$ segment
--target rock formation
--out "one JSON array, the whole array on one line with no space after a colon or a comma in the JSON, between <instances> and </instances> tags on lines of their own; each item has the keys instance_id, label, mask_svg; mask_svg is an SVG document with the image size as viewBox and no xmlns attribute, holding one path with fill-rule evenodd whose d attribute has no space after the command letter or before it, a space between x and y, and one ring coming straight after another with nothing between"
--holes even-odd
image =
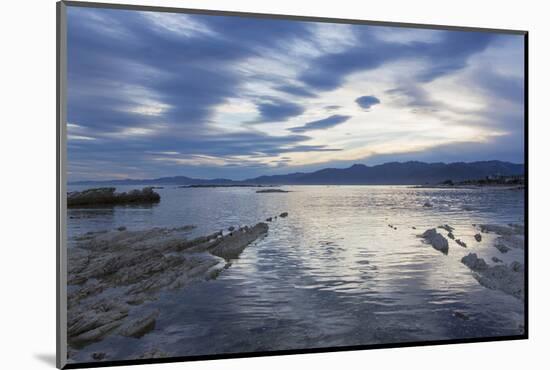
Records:
<instances>
[{"instance_id":1,"label":"rock formation","mask_svg":"<svg viewBox=\"0 0 550 370\"><path fill-rule=\"evenodd\" d=\"M154 192L152 187L147 187L140 190L132 190L128 192L116 193L114 187L110 187L108 188L99 188L89 189L82 191L69 192L67 195L67 203L68 207L99 205L109 205L133 203L155 203L160 201L160 196L158 193Z\"/></svg>"}]
</instances>

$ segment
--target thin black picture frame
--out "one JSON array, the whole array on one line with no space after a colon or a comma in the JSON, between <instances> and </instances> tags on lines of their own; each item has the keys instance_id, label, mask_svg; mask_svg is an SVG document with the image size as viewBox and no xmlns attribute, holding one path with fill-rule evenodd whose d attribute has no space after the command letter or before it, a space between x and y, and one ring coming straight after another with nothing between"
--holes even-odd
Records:
<instances>
[{"instance_id":1,"label":"thin black picture frame","mask_svg":"<svg viewBox=\"0 0 550 370\"><path fill-rule=\"evenodd\" d=\"M529 339L529 333L529 205L529 133L528 129L529 107L529 74L528 30L518 30L470 27L349 19L306 16L196 9L169 7L73 1L59 1L56 5L56 106L56 171L57 175L56 194L56 300L56 368L69 369L103 367L227 359L348 351L456 344L491 342ZM519 335L476 338L452 339L398 343L391 343L333 347L233 353L210 355L182 356L154 359L140 359L93 362L67 363L66 324L66 280L67 269L66 246L66 126L66 76L67 72L66 47L66 6L176 13L260 18L329 23L384 26L441 30L487 32L494 33L520 35L524 36L524 169L525 173L524 210L525 233L524 264L525 268L524 333Z\"/></svg>"}]
</instances>

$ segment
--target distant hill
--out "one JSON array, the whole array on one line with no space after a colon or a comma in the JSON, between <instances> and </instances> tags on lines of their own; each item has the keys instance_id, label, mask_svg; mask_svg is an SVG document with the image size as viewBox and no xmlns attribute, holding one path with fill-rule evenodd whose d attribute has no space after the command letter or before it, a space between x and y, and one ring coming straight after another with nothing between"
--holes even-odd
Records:
<instances>
[{"instance_id":1,"label":"distant hill","mask_svg":"<svg viewBox=\"0 0 550 370\"><path fill-rule=\"evenodd\" d=\"M264 176L238 181L223 179L197 179L181 176L139 180L135 179L100 181L88 181L72 182L73 185L190 185L210 184L214 185L245 184L274 185L363 185L394 185L437 184L446 180L459 181L481 179L491 175L499 175L504 176L524 174L524 165L494 160L492 161L441 163L427 163L414 161L406 162L393 162L372 166L360 164L355 164L347 168L328 168L308 173L294 173L283 175Z\"/></svg>"}]
</instances>

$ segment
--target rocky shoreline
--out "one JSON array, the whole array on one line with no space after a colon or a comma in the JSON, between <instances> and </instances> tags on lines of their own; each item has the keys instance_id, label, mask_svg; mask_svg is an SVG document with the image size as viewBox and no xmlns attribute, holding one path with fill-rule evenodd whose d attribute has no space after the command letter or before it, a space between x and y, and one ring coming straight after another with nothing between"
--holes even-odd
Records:
<instances>
[{"instance_id":1,"label":"rocky shoreline","mask_svg":"<svg viewBox=\"0 0 550 370\"><path fill-rule=\"evenodd\" d=\"M69 355L89 344L100 341L111 335L119 335L138 338L154 329L156 320L163 313L147 307L147 302L156 300L160 293L182 288L193 282L215 279L219 273L231 265L231 260L237 258L247 246L268 234L268 223L260 222L253 226L233 227L204 236L188 239L189 233L195 227L191 225L174 228L158 228L136 231L129 231L122 227L112 231L91 232L76 238L76 246L68 249L68 331ZM105 358L105 354L101 353L96 356L98 360ZM283 213L278 218L284 218L288 213Z\"/></svg>"},{"instance_id":2,"label":"rocky shoreline","mask_svg":"<svg viewBox=\"0 0 550 370\"><path fill-rule=\"evenodd\" d=\"M521 300L524 300L525 290L525 283L524 264L518 261L514 261L508 265L504 264L502 260L494 256L490 259L497 265L491 266L482 258L479 258L476 253L470 253L462 258L461 262L471 270L475 279L483 286L490 289L498 290L511 295ZM499 225L485 224L480 225L472 225L476 231L478 230L482 233L490 233L498 235L493 244L501 253L506 253L513 248L520 249L524 249L524 225L518 224ZM467 244L459 239L455 239L454 233L454 228L446 224L428 230L417 236L423 239L425 243L430 245L435 249L447 255L449 251L449 244L448 240L454 240L460 247L467 248ZM479 232L473 235L475 241L481 242L482 237ZM447 238L436 231L442 228L448 232Z\"/></svg>"}]
</instances>

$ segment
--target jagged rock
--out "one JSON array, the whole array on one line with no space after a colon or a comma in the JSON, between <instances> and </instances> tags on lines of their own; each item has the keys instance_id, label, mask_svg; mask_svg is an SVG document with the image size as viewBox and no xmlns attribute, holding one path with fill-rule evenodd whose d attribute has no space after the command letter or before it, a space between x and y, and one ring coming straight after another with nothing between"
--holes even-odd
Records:
<instances>
[{"instance_id":1,"label":"jagged rock","mask_svg":"<svg viewBox=\"0 0 550 370\"><path fill-rule=\"evenodd\" d=\"M448 241L443 235L439 234L435 228L431 229L427 229L421 236L423 238L437 250L445 254L449 253L448 252Z\"/></svg>"},{"instance_id":2,"label":"jagged rock","mask_svg":"<svg viewBox=\"0 0 550 370\"><path fill-rule=\"evenodd\" d=\"M459 239L455 239L455 242L462 247L467 248L467 244L466 243Z\"/></svg>"},{"instance_id":3,"label":"jagged rock","mask_svg":"<svg viewBox=\"0 0 550 370\"><path fill-rule=\"evenodd\" d=\"M498 225L487 224L479 225L481 232L486 233L492 232L502 236L503 235L524 235L524 226L517 224L510 224L506 226Z\"/></svg>"},{"instance_id":4,"label":"jagged rock","mask_svg":"<svg viewBox=\"0 0 550 370\"><path fill-rule=\"evenodd\" d=\"M452 233L454 230L455 229L447 224L442 225L438 226L438 228L441 228L445 230L450 233Z\"/></svg>"},{"instance_id":5,"label":"jagged rock","mask_svg":"<svg viewBox=\"0 0 550 370\"><path fill-rule=\"evenodd\" d=\"M155 328L156 319L160 311L156 310L152 312L140 317L134 319L128 322L118 330L119 334L124 336L131 337L139 338Z\"/></svg>"},{"instance_id":6,"label":"jagged rock","mask_svg":"<svg viewBox=\"0 0 550 370\"><path fill-rule=\"evenodd\" d=\"M475 234L474 237L477 242L481 242L482 239L481 234L477 233L479 234Z\"/></svg>"},{"instance_id":7,"label":"jagged rock","mask_svg":"<svg viewBox=\"0 0 550 370\"><path fill-rule=\"evenodd\" d=\"M284 212L280 214L279 217L284 218L288 216L288 212Z\"/></svg>"},{"instance_id":8,"label":"jagged rock","mask_svg":"<svg viewBox=\"0 0 550 370\"><path fill-rule=\"evenodd\" d=\"M67 206L69 207L95 205L110 205L130 203L154 203L160 201L160 195L153 191L152 187L146 187L141 190L133 190L128 192L116 193L114 187L108 188L97 188L80 191L71 192L67 194Z\"/></svg>"},{"instance_id":9,"label":"jagged rock","mask_svg":"<svg viewBox=\"0 0 550 370\"><path fill-rule=\"evenodd\" d=\"M94 352L91 356L93 360L99 361L103 360L106 356L107 355L103 352Z\"/></svg>"},{"instance_id":10,"label":"jagged rock","mask_svg":"<svg viewBox=\"0 0 550 370\"><path fill-rule=\"evenodd\" d=\"M502 253L506 253L511 249L505 245L501 244L497 242L493 245Z\"/></svg>"},{"instance_id":11,"label":"jagged rock","mask_svg":"<svg viewBox=\"0 0 550 370\"><path fill-rule=\"evenodd\" d=\"M454 234L451 232L450 231L447 235L449 238L454 240L455 238Z\"/></svg>"},{"instance_id":12,"label":"jagged rock","mask_svg":"<svg viewBox=\"0 0 550 370\"><path fill-rule=\"evenodd\" d=\"M468 255L463 257L461 260L461 262L471 269L475 271L480 271L485 270L489 267L488 266L484 259L480 258L478 258L476 253L469 253Z\"/></svg>"},{"instance_id":13,"label":"jagged rock","mask_svg":"<svg viewBox=\"0 0 550 370\"><path fill-rule=\"evenodd\" d=\"M507 294L513 295L515 297L524 300L524 265L518 262L513 262L510 266L502 265L488 266L482 258L478 258L475 253L470 253L470 254L462 258L462 263L469 267L474 272L474 276L480 284L490 289L499 290Z\"/></svg>"},{"instance_id":14,"label":"jagged rock","mask_svg":"<svg viewBox=\"0 0 550 370\"><path fill-rule=\"evenodd\" d=\"M228 229L228 231L232 232L233 230L234 232L235 228L234 226L230 226Z\"/></svg>"}]
</instances>

